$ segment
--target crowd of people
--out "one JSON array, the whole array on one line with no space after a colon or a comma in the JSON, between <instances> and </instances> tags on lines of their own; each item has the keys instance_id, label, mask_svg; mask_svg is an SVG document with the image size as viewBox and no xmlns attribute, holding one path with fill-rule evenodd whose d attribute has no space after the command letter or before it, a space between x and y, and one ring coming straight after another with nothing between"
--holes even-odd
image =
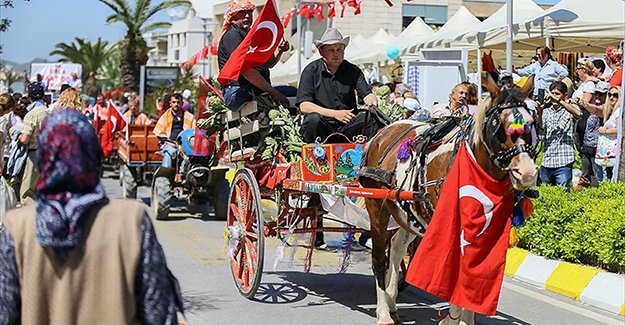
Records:
<instances>
[{"instance_id":1,"label":"crowd of people","mask_svg":"<svg viewBox=\"0 0 625 325\"><path fill-rule=\"evenodd\" d=\"M0 324L39 323L115 323L178 324L178 318L183 309L177 281L168 268L145 205L137 202L109 199L100 178L104 156L93 118L106 116L108 106L100 97L93 107L84 104L80 91L69 85L62 85L57 102L48 103L44 95L45 85L37 81L28 84L27 95L0 93L0 167L3 177L12 180L8 183L3 181L0 186L11 186L16 190L3 188L3 194L15 191L22 207L0 212ZM124 115L129 124L149 124L152 120L139 111L136 95L130 94L127 99L118 101L119 110L127 110Z\"/></svg>"}]
</instances>

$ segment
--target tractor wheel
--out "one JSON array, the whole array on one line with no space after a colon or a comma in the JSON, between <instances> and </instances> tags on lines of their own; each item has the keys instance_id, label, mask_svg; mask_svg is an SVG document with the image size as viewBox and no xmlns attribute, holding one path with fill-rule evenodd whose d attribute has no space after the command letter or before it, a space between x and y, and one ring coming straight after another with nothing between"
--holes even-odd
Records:
<instances>
[{"instance_id":1,"label":"tractor wheel","mask_svg":"<svg viewBox=\"0 0 625 325\"><path fill-rule=\"evenodd\" d=\"M156 177L153 183L152 190L152 195L151 206L157 220L162 220L168 218L171 202L172 201L171 184L169 178L165 177Z\"/></svg>"}]
</instances>

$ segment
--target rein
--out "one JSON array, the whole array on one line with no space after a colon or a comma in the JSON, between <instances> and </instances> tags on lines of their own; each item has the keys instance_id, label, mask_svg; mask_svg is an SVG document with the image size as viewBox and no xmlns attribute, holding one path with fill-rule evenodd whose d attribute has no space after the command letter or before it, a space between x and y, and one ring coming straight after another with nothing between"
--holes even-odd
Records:
<instances>
[{"instance_id":1,"label":"rein","mask_svg":"<svg viewBox=\"0 0 625 325\"><path fill-rule=\"evenodd\" d=\"M507 149L503 149L500 141L496 138L499 133L502 126L502 122L499 114L506 109L512 109L515 121L523 121L523 114L519 111L519 107L524 107L526 111L531 112L527 107L525 103L516 103L502 104L490 108L486 115L483 126L483 137L486 144L485 148L489 154L491 161L498 167L505 171L509 170L509 166L513 157L525 152L534 158L536 153L535 148L532 144L526 144L516 145ZM511 132L515 132L514 128ZM523 131L526 132L527 128Z\"/></svg>"}]
</instances>

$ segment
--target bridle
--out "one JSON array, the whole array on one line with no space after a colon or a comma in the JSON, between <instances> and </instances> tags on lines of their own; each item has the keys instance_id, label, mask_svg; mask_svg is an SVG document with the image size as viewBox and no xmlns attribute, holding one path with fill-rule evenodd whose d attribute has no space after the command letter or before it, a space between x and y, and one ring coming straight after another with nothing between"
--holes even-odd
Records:
<instances>
[{"instance_id":1,"label":"bridle","mask_svg":"<svg viewBox=\"0 0 625 325\"><path fill-rule=\"evenodd\" d=\"M526 104L522 102L511 102L513 103L501 104L492 107L487 111L483 126L482 137L486 143L485 147L489 154L492 162L498 167L506 171L510 170L509 165L514 157L522 153L528 153L530 157L535 158L536 150L535 144L530 144L526 143L513 146L509 148L503 148L500 139L497 139L502 131L503 124L501 120L501 112L507 109L512 109L512 113L515 120L523 121L523 115L518 108L523 108L532 115L534 121L538 120L534 111L528 109Z\"/></svg>"}]
</instances>

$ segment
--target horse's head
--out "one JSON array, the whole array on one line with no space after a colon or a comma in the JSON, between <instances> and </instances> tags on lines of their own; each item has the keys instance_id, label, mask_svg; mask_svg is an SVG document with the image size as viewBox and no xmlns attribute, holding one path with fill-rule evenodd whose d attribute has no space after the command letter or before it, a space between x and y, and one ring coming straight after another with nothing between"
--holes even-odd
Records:
<instances>
[{"instance_id":1,"label":"horse's head","mask_svg":"<svg viewBox=\"0 0 625 325\"><path fill-rule=\"evenodd\" d=\"M481 140L489 155L492 163L502 173L507 172L512 182L513 187L517 190L525 190L532 186L537 176L537 166L534 161L535 153L536 132L534 126L536 122L536 112L529 109L524 101L533 87L533 77L522 88L518 87L507 88L491 87L487 86L492 98L481 111L476 120L476 140Z\"/></svg>"}]
</instances>

